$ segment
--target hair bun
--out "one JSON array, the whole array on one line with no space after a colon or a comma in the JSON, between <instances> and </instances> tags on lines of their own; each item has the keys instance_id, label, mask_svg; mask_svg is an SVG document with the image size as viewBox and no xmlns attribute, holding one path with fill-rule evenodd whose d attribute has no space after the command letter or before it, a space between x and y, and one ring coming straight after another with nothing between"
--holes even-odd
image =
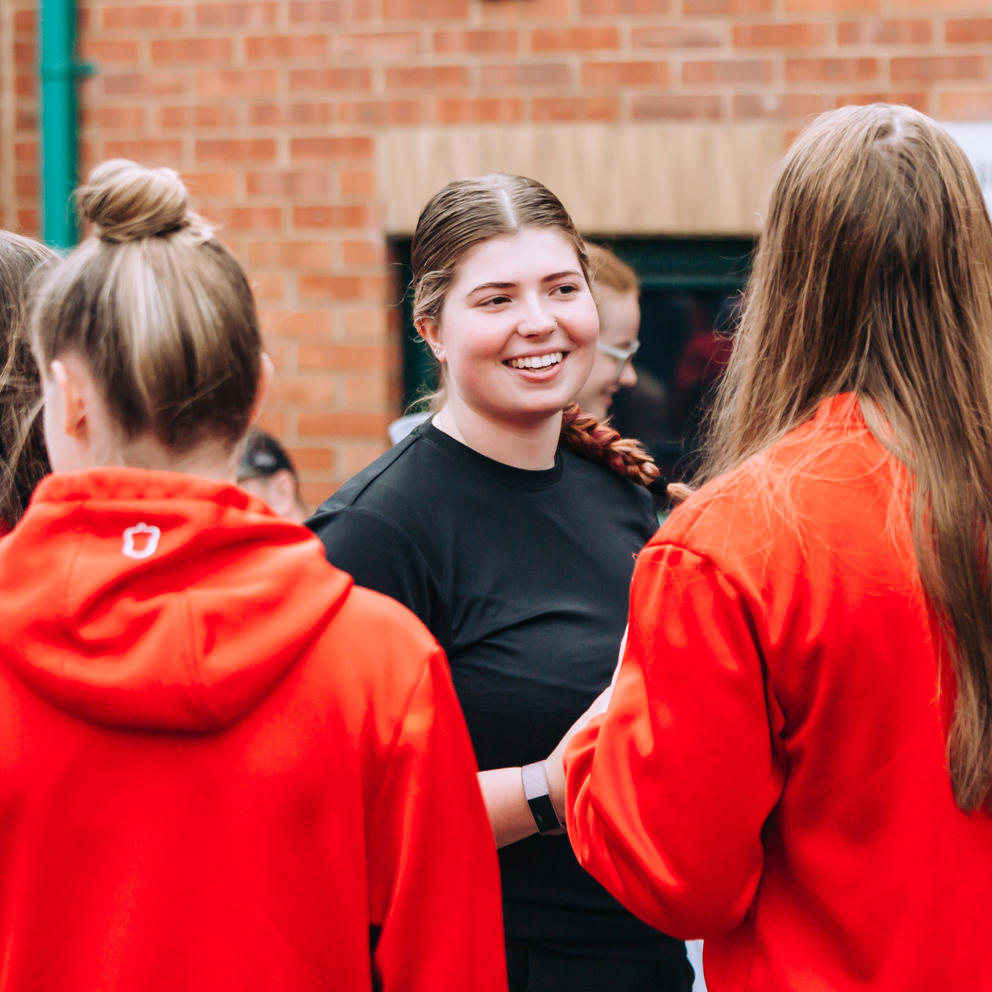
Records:
<instances>
[{"instance_id":1,"label":"hair bun","mask_svg":"<svg viewBox=\"0 0 992 992\"><path fill-rule=\"evenodd\" d=\"M185 185L174 170L167 168L149 169L126 159L115 159L104 162L93 169L85 185L80 187L77 194L80 211L94 226L94 234L107 242L122 242L162 235L190 225L193 218L189 210L189 198Z\"/></svg>"}]
</instances>

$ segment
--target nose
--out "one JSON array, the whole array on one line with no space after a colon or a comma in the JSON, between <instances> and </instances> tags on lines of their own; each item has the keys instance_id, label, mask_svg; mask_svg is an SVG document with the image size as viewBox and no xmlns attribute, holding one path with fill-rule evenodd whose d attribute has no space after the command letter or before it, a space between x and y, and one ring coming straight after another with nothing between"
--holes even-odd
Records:
<instances>
[{"instance_id":1,"label":"nose","mask_svg":"<svg viewBox=\"0 0 992 992\"><path fill-rule=\"evenodd\" d=\"M530 337L541 337L552 333L558 326L557 318L552 314L538 301L531 301L522 315L518 325L518 330L522 335Z\"/></svg>"},{"instance_id":2,"label":"nose","mask_svg":"<svg viewBox=\"0 0 992 992\"><path fill-rule=\"evenodd\" d=\"M618 378L618 385L625 388L629 388L635 385L637 381L637 374L632 361L627 361Z\"/></svg>"}]
</instances>

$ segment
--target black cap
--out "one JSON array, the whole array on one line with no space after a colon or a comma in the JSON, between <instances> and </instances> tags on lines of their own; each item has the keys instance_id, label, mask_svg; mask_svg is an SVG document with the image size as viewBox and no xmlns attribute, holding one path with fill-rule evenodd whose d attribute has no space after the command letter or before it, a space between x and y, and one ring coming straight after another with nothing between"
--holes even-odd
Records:
<instances>
[{"instance_id":1,"label":"black cap","mask_svg":"<svg viewBox=\"0 0 992 992\"><path fill-rule=\"evenodd\" d=\"M246 436L244 449L239 462L237 476L239 481L255 477L272 475L281 470L287 470L296 477L296 471L286 451L276 439L267 433L257 428L252 428Z\"/></svg>"}]
</instances>

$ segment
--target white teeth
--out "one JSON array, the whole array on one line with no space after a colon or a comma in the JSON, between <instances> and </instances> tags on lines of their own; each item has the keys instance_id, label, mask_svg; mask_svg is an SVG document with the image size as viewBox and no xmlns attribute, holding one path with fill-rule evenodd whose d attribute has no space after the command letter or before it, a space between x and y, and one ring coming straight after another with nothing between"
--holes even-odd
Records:
<instances>
[{"instance_id":1,"label":"white teeth","mask_svg":"<svg viewBox=\"0 0 992 992\"><path fill-rule=\"evenodd\" d=\"M560 363L563 359L564 355L561 351L540 356L529 356L508 360L507 364L514 368L523 369L542 369Z\"/></svg>"}]
</instances>

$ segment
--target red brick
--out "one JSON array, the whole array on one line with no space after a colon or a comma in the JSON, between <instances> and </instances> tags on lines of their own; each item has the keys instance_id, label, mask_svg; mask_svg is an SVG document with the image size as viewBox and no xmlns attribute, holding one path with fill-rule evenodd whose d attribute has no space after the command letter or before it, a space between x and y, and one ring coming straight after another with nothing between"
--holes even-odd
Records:
<instances>
[{"instance_id":1,"label":"red brick","mask_svg":"<svg viewBox=\"0 0 992 992\"><path fill-rule=\"evenodd\" d=\"M992 115L992 92L986 87L976 91L943 91L937 96L940 118L947 120L964 120L989 119Z\"/></svg>"},{"instance_id":2,"label":"red brick","mask_svg":"<svg viewBox=\"0 0 992 992\"><path fill-rule=\"evenodd\" d=\"M178 140L169 140L142 138L135 138L126 140L107 140L103 147L103 156L107 158L122 158L131 159L142 164L151 166L164 165L175 167L180 161L182 154L182 142Z\"/></svg>"},{"instance_id":3,"label":"red brick","mask_svg":"<svg viewBox=\"0 0 992 992\"><path fill-rule=\"evenodd\" d=\"M834 100L834 105L838 107L846 105L864 105L872 103L882 103L905 104L928 114L931 114L929 95L921 92L885 91L880 90L872 92L856 92L837 95Z\"/></svg>"},{"instance_id":4,"label":"red brick","mask_svg":"<svg viewBox=\"0 0 992 992\"><path fill-rule=\"evenodd\" d=\"M33 6L16 10L14 17L14 26L15 30L18 34L34 32L36 20Z\"/></svg>"},{"instance_id":5,"label":"red brick","mask_svg":"<svg viewBox=\"0 0 992 992\"><path fill-rule=\"evenodd\" d=\"M521 119L522 105L520 100L504 98L455 98L438 100L436 105L438 119L444 123L463 123L516 122Z\"/></svg>"},{"instance_id":6,"label":"red brick","mask_svg":"<svg viewBox=\"0 0 992 992\"><path fill-rule=\"evenodd\" d=\"M747 83L770 83L774 78L774 61L767 59L762 60L722 60L686 61L682 68L682 82L689 85L698 84L705 85Z\"/></svg>"},{"instance_id":7,"label":"red brick","mask_svg":"<svg viewBox=\"0 0 992 992\"><path fill-rule=\"evenodd\" d=\"M383 413L352 413L347 411L332 413L301 413L296 424L300 437L316 436L339 437L385 437L392 418L391 414Z\"/></svg>"},{"instance_id":8,"label":"red brick","mask_svg":"<svg viewBox=\"0 0 992 992\"><path fill-rule=\"evenodd\" d=\"M367 20L374 16L376 6L374 0L292 0L289 9L289 21L294 24L317 23L335 26L348 21Z\"/></svg>"},{"instance_id":9,"label":"red brick","mask_svg":"<svg viewBox=\"0 0 992 992\"><path fill-rule=\"evenodd\" d=\"M236 0L236 2L198 4L195 9L195 22L198 27L211 26L234 27L263 27L275 24L278 16L278 4L269 0L265 2L254 2L254 0Z\"/></svg>"},{"instance_id":10,"label":"red brick","mask_svg":"<svg viewBox=\"0 0 992 992\"><path fill-rule=\"evenodd\" d=\"M101 11L103 28L110 31L146 31L152 29L172 29L184 27L187 7L175 5L154 5L141 3L137 4L106 7Z\"/></svg>"},{"instance_id":11,"label":"red brick","mask_svg":"<svg viewBox=\"0 0 992 992\"><path fill-rule=\"evenodd\" d=\"M463 19L467 17L469 10L469 0L383 0L383 15L386 20L415 20L420 22Z\"/></svg>"},{"instance_id":12,"label":"red brick","mask_svg":"<svg viewBox=\"0 0 992 992\"><path fill-rule=\"evenodd\" d=\"M362 33L336 33L332 39L334 54L346 56L356 56L363 59L373 59L408 58L422 53L423 47L422 36L417 32L364 32Z\"/></svg>"},{"instance_id":13,"label":"red brick","mask_svg":"<svg viewBox=\"0 0 992 992\"><path fill-rule=\"evenodd\" d=\"M581 0L580 13L585 16L607 16L611 17L629 15L647 15L660 16L670 12L670 0Z\"/></svg>"},{"instance_id":14,"label":"red brick","mask_svg":"<svg viewBox=\"0 0 992 992\"><path fill-rule=\"evenodd\" d=\"M975 18L971 19L950 20L945 23L945 36L948 43L955 44L985 44L992 43L992 18Z\"/></svg>"},{"instance_id":15,"label":"red brick","mask_svg":"<svg viewBox=\"0 0 992 992\"><path fill-rule=\"evenodd\" d=\"M806 12L823 12L829 14L833 14L839 11L852 11L867 12L880 11L884 8L882 0L785 0L785 8L787 12L801 11Z\"/></svg>"},{"instance_id":16,"label":"red brick","mask_svg":"<svg viewBox=\"0 0 992 992\"><path fill-rule=\"evenodd\" d=\"M353 372L343 376L343 390L342 401L345 409L357 412L371 411L378 412L389 409L391 405L390 384L381 374L365 374Z\"/></svg>"},{"instance_id":17,"label":"red brick","mask_svg":"<svg viewBox=\"0 0 992 992\"><path fill-rule=\"evenodd\" d=\"M385 263L387 259L386 245L382 239L345 240L342 246L343 261L345 265L358 267L362 266L381 265Z\"/></svg>"},{"instance_id":18,"label":"red brick","mask_svg":"<svg viewBox=\"0 0 992 992\"><path fill-rule=\"evenodd\" d=\"M571 0L499 0L492 2L487 1L479 5L483 21L504 23L545 20L551 20L562 23L575 17Z\"/></svg>"},{"instance_id":19,"label":"red brick","mask_svg":"<svg viewBox=\"0 0 992 992\"><path fill-rule=\"evenodd\" d=\"M296 282L300 298L351 301L386 302L387 282L383 275L360 275L344 276L328 274L301 274Z\"/></svg>"},{"instance_id":20,"label":"red brick","mask_svg":"<svg viewBox=\"0 0 992 992\"><path fill-rule=\"evenodd\" d=\"M392 349L385 345L366 344L362 345L301 345L297 349L298 366L301 370L326 371L364 371L387 370L391 367L393 359Z\"/></svg>"},{"instance_id":21,"label":"red brick","mask_svg":"<svg viewBox=\"0 0 992 992\"><path fill-rule=\"evenodd\" d=\"M295 206L293 210L293 225L298 228L324 228L331 229L367 227L374 223L375 217L373 209L366 205L324 205L315 206Z\"/></svg>"},{"instance_id":22,"label":"red brick","mask_svg":"<svg viewBox=\"0 0 992 992\"><path fill-rule=\"evenodd\" d=\"M295 308L289 311L267 309L259 311L262 325L267 335L277 335L301 339L310 338L328 338L333 336L337 321L335 311L330 309L310 310Z\"/></svg>"},{"instance_id":23,"label":"red brick","mask_svg":"<svg viewBox=\"0 0 992 992\"><path fill-rule=\"evenodd\" d=\"M388 312L381 308L373 308L365 307L350 308L343 311L341 315L344 323L344 334L346 339L351 340L361 339L370 340L385 340L389 335Z\"/></svg>"},{"instance_id":24,"label":"red brick","mask_svg":"<svg viewBox=\"0 0 992 992\"><path fill-rule=\"evenodd\" d=\"M566 86L571 78L570 67L564 63L532 63L516 62L512 64L488 65L482 66L482 89L487 92L492 87L524 88L528 89L555 86Z\"/></svg>"},{"instance_id":25,"label":"red brick","mask_svg":"<svg viewBox=\"0 0 992 992\"><path fill-rule=\"evenodd\" d=\"M464 30L436 31L434 35L434 48L438 53L509 54L518 52L520 48L520 36L517 30Z\"/></svg>"},{"instance_id":26,"label":"red brick","mask_svg":"<svg viewBox=\"0 0 992 992\"><path fill-rule=\"evenodd\" d=\"M377 177L375 172L368 170L342 170L339 177L340 190L343 195L362 196L374 196L378 187Z\"/></svg>"},{"instance_id":27,"label":"red brick","mask_svg":"<svg viewBox=\"0 0 992 992\"><path fill-rule=\"evenodd\" d=\"M282 225L282 210L277 207L249 206L235 206L237 207L214 208L211 212L211 221L226 230L255 231L269 231L279 229Z\"/></svg>"},{"instance_id":28,"label":"red brick","mask_svg":"<svg viewBox=\"0 0 992 992\"><path fill-rule=\"evenodd\" d=\"M276 155L276 143L274 139L266 138L248 138L244 139L199 139L195 140L196 157L199 162L212 161L222 161L233 163L268 161L274 160Z\"/></svg>"},{"instance_id":29,"label":"red brick","mask_svg":"<svg viewBox=\"0 0 992 992\"><path fill-rule=\"evenodd\" d=\"M278 273L265 273L251 272L249 276L249 284L256 299L260 301L268 301L277 302L285 299L286 287L286 281L283 275Z\"/></svg>"},{"instance_id":30,"label":"red brick","mask_svg":"<svg viewBox=\"0 0 992 992\"><path fill-rule=\"evenodd\" d=\"M102 107L85 107L81 110L80 117L84 129L105 130L125 129L132 132L142 130L146 125L146 112L144 107L128 106L112 106Z\"/></svg>"},{"instance_id":31,"label":"red brick","mask_svg":"<svg viewBox=\"0 0 992 992\"><path fill-rule=\"evenodd\" d=\"M153 63L163 64L176 63L188 63L195 64L223 62L230 62L233 57L233 44L230 38L174 38L151 41L151 58Z\"/></svg>"},{"instance_id":32,"label":"red brick","mask_svg":"<svg viewBox=\"0 0 992 992\"><path fill-rule=\"evenodd\" d=\"M160 108L158 115L159 124L163 127L189 129L195 128L234 127L239 121L238 108L231 106L195 105L197 106L169 106Z\"/></svg>"},{"instance_id":33,"label":"red brick","mask_svg":"<svg viewBox=\"0 0 992 992\"><path fill-rule=\"evenodd\" d=\"M109 74L94 78L102 83L106 96L130 96L151 97L180 95L186 91L188 75L177 72L148 72L144 73Z\"/></svg>"},{"instance_id":34,"label":"red brick","mask_svg":"<svg viewBox=\"0 0 992 992\"><path fill-rule=\"evenodd\" d=\"M787 59L785 67L786 79L789 83L804 82L863 82L879 78L880 59L866 58L823 58Z\"/></svg>"},{"instance_id":35,"label":"red brick","mask_svg":"<svg viewBox=\"0 0 992 992\"><path fill-rule=\"evenodd\" d=\"M297 270L327 270L336 262L334 248L331 242L325 239L317 240L291 240L283 238L276 240L253 239L251 243L246 244L242 253L245 261L252 269L273 268L287 268Z\"/></svg>"},{"instance_id":36,"label":"red brick","mask_svg":"<svg viewBox=\"0 0 992 992\"><path fill-rule=\"evenodd\" d=\"M825 23L805 22L807 23L748 24L735 26L733 30L733 42L736 48L763 48L786 49L824 46L827 39L827 27Z\"/></svg>"},{"instance_id":37,"label":"red brick","mask_svg":"<svg viewBox=\"0 0 992 992\"><path fill-rule=\"evenodd\" d=\"M15 178L14 186L16 194L20 197L28 198L32 198L38 195L39 187L39 178L36 172L17 175Z\"/></svg>"},{"instance_id":38,"label":"red brick","mask_svg":"<svg viewBox=\"0 0 992 992\"><path fill-rule=\"evenodd\" d=\"M617 27L564 27L556 29L539 29L531 32L531 46L534 52L548 51L568 52L617 49L620 45L620 34Z\"/></svg>"},{"instance_id":39,"label":"red brick","mask_svg":"<svg viewBox=\"0 0 992 992\"><path fill-rule=\"evenodd\" d=\"M347 478L361 471L388 449L389 445L387 441L381 441L377 444L353 445L343 448L339 454L339 466Z\"/></svg>"},{"instance_id":40,"label":"red brick","mask_svg":"<svg viewBox=\"0 0 992 992\"><path fill-rule=\"evenodd\" d=\"M721 97L714 95L634 95L632 102L632 115L635 120L646 120L669 119L687 120L718 119L724 115L724 106Z\"/></svg>"},{"instance_id":41,"label":"red brick","mask_svg":"<svg viewBox=\"0 0 992 992\"><path fill-rule=\"evenodd\" d=\"M470 69L466 66L424 66L393 68L386 69L386 89L403 90L418 88L429 89L454 88L463 88L469 85L471 78Z\"/></svg>"},{"instance_id":42,"label":"red brick","mask_svg":"<svg viewBox=\"0 0 992 992\"><path fill-rule=\"evenodd\" d=\"M722 22L716 23L682 24L671 26L649 26L634 28L631 34L631 44L634 49L645 48L679 49L712 47L716 48L729 46L731 37L729 25Z\"/></svg>"},{"instance_id":43,"label":"red brick","mask_svg":"<svg viewBox=\"0 0 992 992\"><path fill-rule=\"evenodd\" d=\"M587 62L582 65L582 82L584 86L626 87L651 85L660 86L667 86L670 80L669 66L667 62L652 60L648 61L614 62Z\"/></svg>"},{"instance_id":44,"label":"red brick","mask_svg":"<svg viewBox=\"0 0 992 992\"><path fill-rule=\"evenodd\" d=\"M908 82L919 83L946 80L981 80L986 78L986 59L982 56L921 56L892 58L890 65L892 82Z\"/></svg>"},{"instance_id":45,"label":"red brick","mask_svg":"<svg viewBox=\"0 0 992 992\"><path fill-rule=\"evenodd\" d=\"M757 13L767 13L773 11L773 0L683 0L683 16L712 16Z\"/></svg>"},{"instance_id":46,"label":"red brick","mask_svg":"<svg viewBox=\"0 0 992 992\"><path fill-rule=\"evenodd\" d=\"M952 8L956 12L971 10L988 12L988 0L946 0L942 3L939 2L935 4L934 0L889 0L894 8L924 8L932 12L936 6L937 11L946 7Z\"/></svg>"},{"instance_id":47,"label":"red brick","mask_svg":"<svg viewBox=\"0 0 992 992\"><path fill-rule=\"evenodd\" d=\"M339 119L336 105L326 102L313 102L309 103L292 103L262 104L252 103L249 107L249 123L256 126L273 127L290 127L300 125L327 125Z\"/></svg>"},{"instance_id":48,"label":"red brick","mask_svg":"<svg viewBox=\"0 0 992 992\"><path fill-rule=\"evenodd\" d=\"M26 68L30 70L34 65L37 52L37 47L33 40L29 42L24 42L14 43L12 47L13 51L13 63L20 68ZM135 58L137 53L137 46L134 44ZM110 42L106 45L113 46L117 43ZM91 54L84 57L92 58L95 56ZM108 61L115 61L111 57Z\"/></svg>"},{"instance_id":49,"label":"red brick","mask_svg":"<svg viewBox=\"0 0 992 992\"><path fill-rule=\"evenodd\" d=\"M228 69L196 72L196 93L205 98L240 96L269 96L277 89L279 77L279 71L275 69L259 69L244 70Z\"/></svg>"},{"instance_id":50,"label":"red brick","mask_svg":"<svg viewBox=\"0 0 992 992\"><path fill-rule=\"evenodd\" d=\"M932 22L928 20L885 20L871 18L862 20L840 22L837 26L837 35L839 44L859 44L885 46L891 46L903 44L926 44L931 42L933 33Z\"/></svg>"},{"instance_id":51,"label":"red brick","mask_svg":"<svg viewBox=\"0 0 992 992\"><path fill-rule=\"evenodd\" d=\"M290 139L290 154L293 159L315 159L370 158L374 153L374 139L370 137L343 137L303 137Z\"/></svg>"},{"instance_id":52,"label":"red brick","mask_svg":"<svg viewBox=\"0 0 992 992\"><path fill-rule=\"evenodd\" d=\"M248 37L244 39L245 53L247 59L267 59L318 58L328 55L329 39L323 34L307 34L305 35L276 35Z\"/></svg>"},{"instance_id":53,"label":"red brick","mask_svg":"<svg viewBox=\"0 0 992 992\"><path fill-rule=\"evenodd\" d=\"M228 171L213 173L183 171L182 178L193 197L210 196L233 196L236 191L235 177Z\"/></svg>"},{"instance_id":54,"label":"red brick","mask_svg":"<svg viewBox=\"0 0 992 992\"><path fill-rule=\"evenodd\" d=\"M353 67L351 68L327 68L292 70L289 75L290 89L294 91L312 90L320 92L340 90L370 90L372 86L372 74L368 68Z\"/></svg>"},{"instance_id":55,"label":"red brick","mask_svg":"<svg viewBox=\"0 0 992 992\"><path fill-rule=\"evenodd\" d=\"M93 60L99 64L118 63L133 65L139 61L139 43L135 41L85 37L79 43L79 57L85 60ZM27 45L27 62L32 62L34 58L33 45ZM15 61L22 61L19 57Z\"/></svg>"},{"instance_id":56,"label":"red brick","mask_svg":"<svg viewBox=\"0 0 992 992\"><path fill-rule=\"evenodd\" d=\"M341 123L348 124L379 126L423 123L430 111L423 100L404 100L341 101L337 105L337 110Z\"/></svg>"},{"instance_id":57,"label":"red brick","mask_svg":"<svg viewBox=\"0 0 992 992\"><path fill-rule=\"evenodd\" d=\"M330 176L326 169L315 169L311 170L281 170L262 172L257 171L248 173L246 177L246 187L248 195L258 195L296 197L302 195L323 195L329 192L331 187Z\"/></svg>"},{"instance_id":58,"label":"red brick","mask_svg":"<svg viewBox=\"0 0 992 992\"><path fill-rule=\"evenodd\" d=\"M535 99L532 104L532 116L534 121L539 122L589 121L604 122L619 120L621 110L620 100L615 96L602 96L600 97L552 97Z\"/></svg>"}]
</instances>

